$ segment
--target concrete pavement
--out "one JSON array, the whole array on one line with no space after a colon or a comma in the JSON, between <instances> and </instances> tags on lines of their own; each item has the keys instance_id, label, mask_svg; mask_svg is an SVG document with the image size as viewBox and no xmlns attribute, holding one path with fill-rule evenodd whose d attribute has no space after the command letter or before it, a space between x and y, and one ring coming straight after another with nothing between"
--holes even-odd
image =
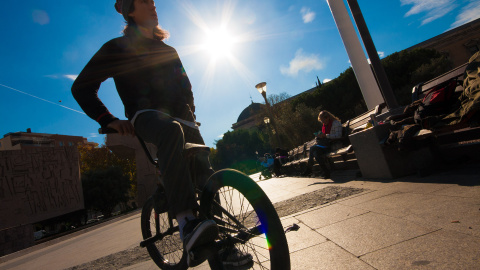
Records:
<instances>
[{"instance_id":1,"label":"concrete pavement","mask_svg":"<svg viewBox=\"0 0 480 270\"><path fill-rule=\"evenodd\" d=\"M362 193L282 218L282 223L286 226L296 223L301 227L299 231L287 234L291 256L291 269L480 269L480 169L477 164L462 166L422 178L413 176L390 180L376 180L356 178L354 172L339 171L332 174L332 181L319 178L275 178L259 182L273 203L330 186L354 187L367 189ZM64 242L47 247L35 254L28 253L1 264L0 269L34 269L28 267L33 266L37 269L61 269L98 258L100 254L110 254L131 247L138 237L139 232L128 232L110 243L107 237L95 244L103 246L89 251L87 242L77 241L70 245ZM151 260L124 268L125 269L158 269ZM58 251L64 247L68 252L60 259ZM133 216L122 223L138 222ZM74 246L82 256L72 254ZM210 269L204 264L194 269ZM125 240L130 233L135 240Z\"/></svg>"},{"instance_id":2,"label":"concrete pavement","mask_svg":"<svg viewBox=\"0 0 480 270\"><path fill-rule=\"evenodd\" d=\"M291 256L291 270L332 269L480 269L480 169L473 165L468 165L422 178L413 176L387 181L363 179L355 179L354 172L336 172L331 176L335 181L312 178L275 178L259 183L274 202L288 199L289 195L309 192L312 187L316 189L334 185L367 189L365 192L282 218L282 223L286 226L296 223L301 227L299 231L287 234ZM157 269L153 262L149 261L125 268L123 270ZM194 269L210 269L206 263Z\"/></svg>"}]
</instances>

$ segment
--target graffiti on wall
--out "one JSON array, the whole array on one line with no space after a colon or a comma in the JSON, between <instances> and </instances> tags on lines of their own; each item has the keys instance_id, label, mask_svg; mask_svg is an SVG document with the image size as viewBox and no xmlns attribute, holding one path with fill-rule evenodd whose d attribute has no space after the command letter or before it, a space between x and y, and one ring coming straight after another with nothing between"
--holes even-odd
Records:
<instances>
[{"instance_id":1,"label":"graffiti on wall","mask_svg":"<svg viewBox=\"0 0 480 270\"><path fill-rule=\"evenodd\" d=\"M79 169L79 156L76 147L40 148L41 147L15 151L0 151L0 216L9 217L0 221L0 228L17 225L25 222L32 223L81 209L84 205Z\"/></svg>"}]
</instances>

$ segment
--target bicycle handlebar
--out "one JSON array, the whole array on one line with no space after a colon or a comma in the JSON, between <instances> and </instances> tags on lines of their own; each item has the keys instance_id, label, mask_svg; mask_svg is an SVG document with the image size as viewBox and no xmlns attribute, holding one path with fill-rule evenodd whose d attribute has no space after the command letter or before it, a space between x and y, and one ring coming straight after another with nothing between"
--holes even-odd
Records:
<instances>
[{"instance_id":1,"label":"bicycle handlebar","mask_svg":"<svg viewBox=\"0 0 480 270\"><path fill-rule=\"evenodd\" d=\"M112 128L104 127L106 128L99 128L98 131L99 134L105 134L118 133L118 131Z\"/></svg>"},{"instance_id":2,"label":"bicycle handlebar","mask_svg":"<svg viewBox=\"0 0 480 270\"><path fill-rule=\"evenodd\" d=\"M157 166L157 162L154 160L150 154L150 153L146 146L144 141L138 136L136 136L138 139L142 147L146 154L148 159L153 165ZM112 128L104 127L106 128L99 128L98 130L99 134L107 134L118 133L118 131Z\"/></svg>"}]
</instances>

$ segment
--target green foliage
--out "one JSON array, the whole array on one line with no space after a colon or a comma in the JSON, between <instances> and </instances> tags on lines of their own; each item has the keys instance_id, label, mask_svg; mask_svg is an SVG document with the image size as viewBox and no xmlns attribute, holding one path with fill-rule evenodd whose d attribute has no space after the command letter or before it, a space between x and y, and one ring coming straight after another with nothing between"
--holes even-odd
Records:
<instances>
[{"instance_id":1,"label":"green foliage","mask_svg":"<svg viewBox=\"0 0 480 270\"><path fill-rule=\"evenodd\" d=\"M414 86L418 84L432 79L452 69L453 68L451 63L446 56L432 49L417 49L410 51L406 51L406 50L392 54L381 61L384 68L392 88L399 104L404 105L411 103L411 91Z\"/></svg>"},{"instance_id":2,"label":"green foliage","mask_svg":"<svg viewBox=\"0 0 480 270\"><path fill-rule=\"evenodd\" d=\"M243 129L239 130L226 132L221 140L216 141L216 150L211 151L210 158L212 165L215 170L226 168L232 168L237 169L245 173L251 173L256 171L256 160L257 158L255 152L257 151L261 154L270 151L269 145L265 143L266 136L257 130L246 130Z\"/></svg>"},{"instance_id":3,"label":"green foliage","mask_svg":"<svg viewBox=\"0 0 480 270\"><path fill-rule=\"evenodd\" d=\"M80 155L80 171L82 175L90 171L105 170L111 167L117 167L122 170L122 174L128 177L130 184L130 196L134 197L137 192L136 169L136 165L135 158L127 159L118 157L110 150L104 145L102 145L99 147L92 147L84 145L79 145L78 148Z\"/></svg>"},{"instance_id":4,"label":"green foliage","mask_svg":"<svg viewBox=\"0 0 480 270\"><path fill-rule=\"evenodd\" d=\"M359 86L357 82L352 68L349 68L335 79L318 87L312 92L302 94L298 97L291 101L294 112L302 104L317 111L317 116L320 110L326 110L337 116L343 121L350 119L366 111L367 109Z\"/></svg>"},{"instance_id":5,"label":"green foliage","mask_svg":"<svg viewBox=\"0 0 480 270\"><path fill-rule=\"evenodd\" d=\"M313 138L313 133L319 130L321 127L317 119L320 108L311 108L303 103L298 104L297 108L294 109L286 94L283 93L278 96L274 95L268 100L273 106L271 114L275 121L275 125L279 135L281 142L275 142L271 139L271 149L278 147L285 149L290 149L299 145ZM263 111L264 114L268 115L268 111ZM263 132L268 132L268 126Z\"/></svg>"},{"instance_id":6,"label":"green foliage","mask_svg":"<svg viewBox=\"0 0 480 270\"><path fill-rule=\"evenodd\" d=\"M105 217L110 217L115 206L120 203L126 203L129 198L128 193L130 186L129 178L123 173L121 167L110 167L106 169L89 170L82 175L82 185L86 210L89 209L101 211Z\"/></svg>"}]
</instances>

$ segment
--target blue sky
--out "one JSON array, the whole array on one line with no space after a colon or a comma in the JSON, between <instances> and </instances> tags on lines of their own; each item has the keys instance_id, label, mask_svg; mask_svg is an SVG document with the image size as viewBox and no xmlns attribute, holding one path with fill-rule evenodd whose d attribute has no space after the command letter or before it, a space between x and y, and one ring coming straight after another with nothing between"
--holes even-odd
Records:
<instances>
[{"instance_id":1,"label":"blue sky","mask_svg":"<svg viewBox=\"0 0 480 270\"><path fill-rule=\"evenodd\" d=\"M251 102L264 102L254 87L258 82L267 81L267 94L279 94L284 92L292 96L312 88L318 75L321 81L333 79L350 66L349 60L326 0L266 0L262 1L244 0L240 1L220 0L165 0L156 2L160 25L172 34L166 43L177 49L193 86L198 121L202 123L201 130L207 145L213 147L216 139L229 130L240 114ZM106 41L119 36L124 24L123 17L113 9L114 0L26 0L22 1L3 1L0 11L2 40L0 46L0 136L9 132L24 131L29 127L34 132L82 136L102 144L104 137L97 134L98 124L83 114L70 92L73 81L91 57ZM480 0L358 0L359 4L376 47L381 57L397 52L480 17ZM115 116L124 118L123 106L117 96L113 81L109 78L101 87L99 96ZM204 44L225 44L211 51ZM215 43L216 36L224 37Z\"/></svg>"}]
</instances>

